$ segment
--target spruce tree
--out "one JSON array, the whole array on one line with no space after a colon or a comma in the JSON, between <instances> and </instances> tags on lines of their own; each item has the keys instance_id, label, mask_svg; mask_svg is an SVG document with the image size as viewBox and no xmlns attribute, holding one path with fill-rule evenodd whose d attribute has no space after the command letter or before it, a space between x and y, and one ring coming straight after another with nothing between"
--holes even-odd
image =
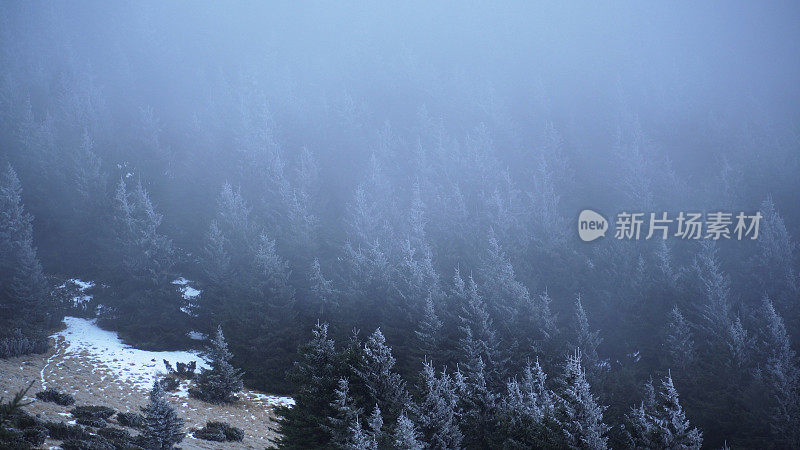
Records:
<instances>
[{"instance_id":1,"label":"spruce tree","mask_svg":"<svg viewBox=\"0 0 800 450\"><path fill-rule=\"evenodd\" d=\"M312 332L312 337L309 342L300 346L298 359L288 373L288 378L297 387L294 394L295 406L277 408L280 438L278 442L279 448L295 449L316 448L331 445L331 435L328 418L335 416L336 410L332 403L346 404L348 388L342 386L338 373L338 359L333 340L328 337L328 325L317 323ZM334 396L337 387L340 392Z\"/></svg>"},{"instance_id":2,"label":"spruce tree","mask_svg":"<svg viewBox=\"0 0 800 450\"><path fill-rule=\"evenodd\" d=\"M408 450L422 450L427 447L419 440L420 436L413 422L407 417L405 413L402 413L398 418L393 437L394 448Z\"/></svg>"},{"instance_id":3,"label":"spruce tree","mask_svg":"<svg viewBox=\"0 0 800 450\"><path fill-rule=\"evenodd\" d=\"M311 272L309 280L311 296L319 308L319 314L324 317L327 311L329 314L333 307L337 306L336 292L334 290L332 281L325 278L322 272L318 258L314 258L311 268Z\"/></svg>"},{"instance_id":4,"label":"spruce tree","mask_svg":"<svg viewBox=\"0 0 800 450\"><path fill-rule=\"evenodd\" d=\"M352 398L349 393L349 381L345 378L339 378L338 386L334 392L334 399L331 403L332 415L327 418L328 424L324 426L330 435L330 444L337 448L346 448L351 436L351 426L358 421L358 417L362 413L361 409L355 406Z\"/></svg>"},{"instance_id":5,"label":"spruce tree","mask_svg":"<svg viewBox=\"0 0 800 450\"><path fill-rule=\"evenodd\" d=\"M507 392L501 401L500 408L501 424L503 435L503 446L516 448L543 447L555 447L560 440L561 427L556 417L556 396L546 385L546 376L537 359L534 365L529 360L524 368L521 379L513 379L507 383Z\"/></svg>"},{"instance_id":6,"label":"spruce tree","mask_svg":"<svg viewBox=\"0 0 800 450\"><path fill-rule=\"evenodd\" d=\"M558 418L562 425L566 445L572 448L582 448L603 449L607 448L607 439L606 434L609 428L603 421L603 412L605 408L597 403L597 399L591 392L589 383L586 379L586 375L581 363L582 357L579 349L568 357L565 366L565 372L561 381L563 388L560 396Z\"/></svg>"},{"instance_id":7,"label":"spruce tree","mask_svg":"<svg viewBox=\"0 0 800 450\"><path fill-rule=\"evenodd\" d=\"M589 325L587 316L582 304L580 293L576 298L575 305L574 334L574 349L580 349L586 365L589 369L590 373L594 373L598 368L599 358L597 352L597 348L602 341L599 335L599 331L592 331Z\"/></svg>"},{"instance_id":8,"label":"spruce tree","mask_svg":"<svg viewBox=\"0 0 800 450\"><path fill-rule=\"evenodd\" d=\"M148 448L163 449L171 449L176 444L182 441L185 435L182 431L184 423L183 419L178 416L175 410L170 403L166 400L163 388L158 380L156 380L150 393L148 405L142 408L145 420L145 427L143 433L148 443Z\"/></svg>"},{"instance_id":9,"label":"spruce tree","mask_svg":"<svg viewBox=\"0 0 800 450\"><path fill-rule=\"evenodd\" d=\"M45 308L46 282L33 243L32 216L25 211L22 202L22 186L10 164L0 176L0 312L1 334L19 328L24 330L24 336L42 340L45 323L46 312Z\"/></svg>"},{"instance_id":10,"label":"spruce tree","mask_svg":"<svg viewBox=\"0 0 800 450\"><path fill-rule=\"evenodd\" d=\"M233 367L230 363L233 355L229 351L220 325L210 346L206 351L205 355L211 368L202 370L197 379L197 389L194 391L199 398L210 403L228 403L237 401L236 393L242 389L241 372Z\"/></svg>"},{"instance_id":11,"label":"spruce tree","mask_svg":"<svg viewBox=\"0 0 800 450\"><path fill-rule=\"evenodd\" d=\"M396 362L391 352L391 348L386 345L385 339L379 328L374 333L370 335L363 347L362 359L358 367L354 368L356 374L367 389L369 396L369 401L378 405L390 421L394 422L405 407L410 401L410 397L407 391L405 382L398 373L393 370Z\"/></svg>"},{"instance_id":12,"label":"spruce tree","mask_svg":"<svg viewBox=\"0 0 800 450\"><path fill-rule=\"evenodd\" d=\"M429 296L426 300L423 316L418 325L414 333L417 341L417 352L423 359L428 358L436 359L440 352L441 331L443 324L436 313L433 299Z\"/></svg>"},{"instance_id":13,"label":"spruce tree","mask_svg":"<svg viewBox=\"0 0 800 450\"><path fill-rule=\"evenodd\" d=\"M505 372L505 365L507 361L500 349L500 342L496 335L492 320L489 316L484 302L478 291L477 283L470 277L466 285L457 269L454 279L454 295L459 303L459 315L461 336L459 340L460 359L466 376L470 378L473 372L477 371L477 365L481 359L480 365L484 366L480 370L485 371L486 382L492 387L499 386Z\"/></svg>"},{"instance_id":14,"label":"spruce tree","mask_svg":"<svg viewBox=\"0 0 800 450\"><path fill-rule=\"evenodd\" d=\"M702 446L702 433L696 428L691 428L679 402L678 393L673 384L670 373L663 379L657 396L651 382L645 386L645 398L638 407L632 408L625 418L625 423L622 427L630 445L635 448L698 449Z\"/></svg>"},{"instance_id":15,"label":"spruce tree","mask_svg":"<svg viewBox=\"0 0 800 450\"><path fill-rule=\"evenodd\" d=\"M420 389L423 394L423 398L416 411L420 429L424 439L432 449L443 449L459 448L464 437L459 427L459 412L458 408L459 398L455 381L444 370L437 378L432 362L426 361L423 366L422 377L423 384Z\"/></svg>"},{"instance_id":16,"label":"spruce tree","mask_svg":"<svg viewBox=\"0 0 800 450\"><path fill-rule=\"evenodd\" d=\"M670 313L666 341L667 350L672 362L677 366L685 369L694 362L695 354L694 344L688 324L677 306L674 306Z\"/></svg>"}]
</instances>

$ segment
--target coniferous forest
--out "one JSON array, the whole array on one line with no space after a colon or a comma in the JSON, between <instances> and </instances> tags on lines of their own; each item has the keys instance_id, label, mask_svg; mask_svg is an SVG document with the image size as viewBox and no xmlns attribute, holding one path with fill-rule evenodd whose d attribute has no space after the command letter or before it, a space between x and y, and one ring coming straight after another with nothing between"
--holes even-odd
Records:
<instances>
[{"instance_id":1,"label":"coniferous forest","mask_svg":"<svg viewBox=\"0 0 800 450\"><path fill-rule=\"evenodd\" d=\"M800 7L780 2L596 4L415 3L37 2L0 1L0 357L45 353L64 316L90 317L137 349L177 351L198 345L195 335L207 336L216 362L199 380L209 401L226 401L242 386L294 397L295 405L278 411L279 448L417 449L496 448L800 448L800 82ZM181 438L180 423L155 383L146 420L168 417L172 427L159 432L165 449ZM588 208L608 219L608 233L589 243L579 238L579 213ZM65 279L94 280L93 298L76 305ZM642 212L642 235L618 235L621 216ZM699 213L705 227L695 235L679 233L688 214ZM729 213L726 234L712 231L717 213ZM663 237L650 215L673 219ZM738 214L760 218L757 229L737 223ZM188 279L199 296L180 295Z\"/></svg>"}]
</instances>

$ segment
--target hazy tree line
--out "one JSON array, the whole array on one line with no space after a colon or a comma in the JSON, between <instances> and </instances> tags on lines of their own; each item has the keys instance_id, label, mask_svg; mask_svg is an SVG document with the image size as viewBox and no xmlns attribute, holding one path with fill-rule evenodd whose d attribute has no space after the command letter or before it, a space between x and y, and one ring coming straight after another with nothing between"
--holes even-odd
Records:
<instances>
[{"instance_id":1,"label":"hazy tree line","mask_svg":"<svg viewBox=\"0 0 800 450\"><path fill-rule=\"evenodd\" d=\"M272 50L249 59L179 58L194 48L170 26L171 11L152 8L134 14L125 7L99 7L105 19L88 25L64 5L8 4L0 6L0 282L3 340L8 355L42 350L42 340L68 310L55 287L72 275L98 281L94 301L99 322L140 347L169 348L190 345L190 329L212 335L221 325L247 385L275 392L294 392L298 406L283 412L283 446L337 445L347 448L438 448L504 446L695 448L699 446L800 447L800 384L797 355L800 327L796 197L800 185L796 130L787 119L770 116L757 103L737 99L712 107L697 99L692 113L681 111L691 92L685 78L665 76L641 85L634 76L617 78L601 114L567 105L553 73L532 80L521 99L495 86L491 74L450 69L416 60L413 54L347 54L328 71ZM574 231L576 214L583 206L606 212L760 211L764 218L756 241L615 240L611 235L590 245L579 241ZM203 291L192 305L182 298L172 281L182 275ZM209 46L224 41L212 33ZM347 68L356 62L372 71Z\"/></svg>"}]
</instances>

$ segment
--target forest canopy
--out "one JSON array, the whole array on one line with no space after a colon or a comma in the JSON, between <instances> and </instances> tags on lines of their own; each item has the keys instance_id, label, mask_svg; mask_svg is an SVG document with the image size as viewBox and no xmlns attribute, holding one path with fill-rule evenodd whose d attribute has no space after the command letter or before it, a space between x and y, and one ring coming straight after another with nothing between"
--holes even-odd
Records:
<instances>
[{"instance_id":1,"label":"forest canopy","mask_svg":"<svg viewBox=\"0 0 800 450\"><path fill-rule=\"evenodd\" d=\"M212 336L223 328L233 363L249 387L296 396L296 407L283 411L281 445L295 448L336 445L411 448L566 446L590 448L687 446L800 447L800 286L797 239L800 234L800 47L800 7L787 3L541 4L421 3L308 5L289 3L237 4L206 2L2 2L0 8L0 347L2 357L47 351L47 337L66 314L93 317L137 348L176 349L197 345L192 333ZM578 238L578 216L584 209L600 212L612 225L619 213L717 213L760 215L758 239L615 238L614 233L588 243ZM95 280L92 300L77 305L66 279Z\"/></svg>"}]
</instances>

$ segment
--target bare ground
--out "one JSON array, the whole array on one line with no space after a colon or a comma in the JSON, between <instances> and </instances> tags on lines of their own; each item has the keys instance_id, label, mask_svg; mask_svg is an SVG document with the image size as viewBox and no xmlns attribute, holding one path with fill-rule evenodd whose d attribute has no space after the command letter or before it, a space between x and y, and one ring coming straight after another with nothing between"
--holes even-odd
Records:
<instances>
[{"instance_id":1,"label":"bare ground","mask_svg":"<svg viewBox=\"0 0 800 450\"><path fill-rule=\"evenodd\" d=\"M104 405L122 412L140 412L140 407L146 403L148 392L142 390L133 383L118 379L113 372L99 364L88 353L66 354L66 343L61 336L46 355L29 355L0 361L0 396L8 398L34 381L27 398L35 400L35 393L43 390L43 381L46 388L52 388L75 396L75 405ZM240 402L232 405L211 405L185 395L188 381L184 381L178 392L167 393L168 398L186 422L187 437L178 445L187 449L254 448L271 447L276 436L274 406L270 404L257 392L246 390L239 394ZM241 443L220 443L193 438L192 431L200 428L208 421L222 421L244 430L245 436ZM37 400L25 409L45 420L69 422L74 419L68 412L73 406L65 407ZM47 441L44 446L58 445L56 441ZM153 361L154 368L162 361Z\"/></svg>"}]
</instances>

